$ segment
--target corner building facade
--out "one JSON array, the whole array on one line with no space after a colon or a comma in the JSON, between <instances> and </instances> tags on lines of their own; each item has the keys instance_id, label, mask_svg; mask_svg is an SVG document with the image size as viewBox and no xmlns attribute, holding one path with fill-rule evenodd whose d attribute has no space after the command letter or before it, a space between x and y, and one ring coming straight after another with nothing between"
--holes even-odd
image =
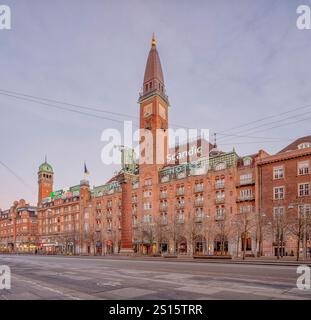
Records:
<instances>
[{"instance_id":1,"label":"corner building facade","mask_svg":"<svg viewBox=\"0 0 311 320\"><path fill-rule=\"evenodd\" d=\"M147 61L142 90L139 97L140 111L140 146L139 165L135 171L122 170L108 182L100 186L90 188L88 181L82 180L79 185L67 189L53 191L53 168L46 162L40 166L38 174L38 224L41 250L48 253L87 254L112 254L116 253L133 254L211 255L253 256L258 255L275 255L275 222L265 217L273 215L275 203L271 202L272 192L276 192L271 183L271 163L279 161L285 165L291 162L290 153L283 152L272 157L262 150L255 154L241 157L235 151L225 152L218 150L216 145L207 144L209 151L191 160L186 151L186 161L178 161L172 164L167 161L168 150L169 106L161 64L154 37ZM283 233L282 248L278 245L277 253L290 254L298 250L289 227ZM305 195L305 202L309 201L310 183L310 172L306 169L304 179L288 174L288 192L295 192L290 190L291 186L302 179L305 186L299 187ZM298 153L305 166L309 166L309 154L311 146L307 144L310 138L302 138L304 145L303 152L292 151L294 158ZM183 150L189 151L190 147L187 143L185 146L176 146L172 152ZM310 231L305 223L304 236ZM204 142L197 140L196 148ZM305 241L309 247L308 236ZM145 139L151 137L151 143ZM293 211L291 216L296 217Z\"/></svg>"}]
</instances>

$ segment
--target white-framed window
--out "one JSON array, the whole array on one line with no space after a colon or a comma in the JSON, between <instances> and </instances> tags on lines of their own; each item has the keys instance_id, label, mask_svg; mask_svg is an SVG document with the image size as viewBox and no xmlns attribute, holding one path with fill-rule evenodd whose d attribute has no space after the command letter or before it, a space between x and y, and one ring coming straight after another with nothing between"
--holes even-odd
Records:
<instances>
[{"instance_id":1,"label":"white-framed window","mask_svg":"<svg viewBox=\"0 0 311 320\"><path fill-rule=\"evenodd\" d=\"M216 218L219 219L223 219L225 215L225 208L223 207L216 207Z\"/></svg>"},{"instance_id":2,"label":"white-framed window","mask_svg":"<svg viewBox=\"0 0 311 320\"><path fill-rule=\"evenodd\" d=\"M309 174L309 161L301 161L303 162L298 162L298 175L304 175Z\"/></svg>"},{"instance_id":3,"label":"white-framed window","mask_svg":"<svg viewBox=\"0 0 311 320\"><path fill-rule=\"evenodd\" d=\"M151 223L152 221L152 216L150 215L144 215L143 218L143 222L146 223Z\"/></svg>"},{"instance_id":4,"label":"white-framed window","mask_svg":"<svg viewBox=\"0 0 311 320\"><path fill-rule=\"evenodd\" d=\"M215 187L218 188L223 188L225 184L225 180L226 179L223 178L215 180Z\"/></svg>"},{"instance_id":5,"label":"white-framed window","mask_svg":"<svg viewBox=\"0 0 311 320\"><path fill-rule=\"evenodd\" d=\"M240 184L244 184L248 183L252 181L252 173L248 173L246 174L240 175Z\"/></svg>"},{"instance_id":6,"label":"white-framed window","mask_svg":"<svg viewBox=\"0 0 311 320\"><path fill-rule=\"evenodd\" d=\"M283 186L279 187L275 187L274 190L274 200L280 200L284 199L285 195L285 187Z\"/></svg>"},{"instance_id":7,"label":"white-framed window","mask_svg":"<svg viewBox=\"0 0 311 320\"><path fill-rule=\"evenodd\" d=\"M177 219L179 222L183 222L184 220L184 212L178 212L177 215Z\"/></svg>"},{"instance_id":8,"label":"white-framed window","mask_svg":"<svg viewBox=\"0 0 311 320\"><path fill-rule=\"evenodd\" d=\"M146 210L150 210L152 208L152 204L150 202L147 202L143 203L143 209Z\"/></svg>"},{"instance_id":9,"label":"white-framed window","mask_svg":"<svg viewBox=\"0 0 311 320\"><path fill-rule=\"evenodd\" d=\"M162 213L161 216L160 220L161 218L161 223L163 224L167 224L167 213Z\"/></svg>"},{"instance_id":10,"label":"white-framed window","mask_svg":"<svg viewBox=\"0 0 311 320\"><path fill-rule=\"evenodd\" d=\"M299 184L298 185L298 194L300 197L304 196L308 196L310 193L310 184L308 183L301 183Z\"/></svg>"},{"instance_id":11,"label":"white-framed window","mask_svg":"<svg viewBox=\"0 0 311 320\"><path fill-rule=\"evenodd\" d=\"M139 188L139 181L135 181L135 183L134 181L132 185L133 189L135 189Z\"/></svg>"},{"instance_id":12,"label":"white-framed window","mask_svg":"<svg viewBox=\"0 0 311 320\"><path fill-rule=\"evenodd\" d=\"M284 177L284 167L282 166L278 166L280 167L274 167L273 170L273 178L276 179L283 179Z\"/></svg>"},{"instance_id":13,"label":"white-framed window","mask_svg":"<svg viewBox=\"0 0 311 320\"><path fill-rule=\"evenodd\" d=\"M221 200L225 198L225 192L223 191L217 191L216 194L216 199Z\"/></svg>"},{"instance_id":14,"label":"white-framed window","mask_svg":"<svg viewBox=\"0 0 311 320\"><path fill-rule=\"evenodd\" d=\"M152 193L149 189L148 191L144 191L144 198L151 197L152 195Z\"/></svg>"},{"instance_id":15,"label":"white-framed window","mask_svg":"<svg viewBox=\"0 0 311 320\"><path fill-rule=\"evenodd\" d=\"M144 184L145 186L149 186L152 185L152 179L150 178L146 179L145 178Z\"/></svg>"},{"instance_id":16,"label":"white-framed window","mask_svg":"<svg viewBox=\"0 0 311 320\"><path fill-rule=\"evenodd\" d=\"M224 162L220 162L222 163L218 163L215 167L215 170L218 171L226 169L226 163Z\"/></svg>"},{"instance_id":17,"label":"white-framed window","mask_svg":"<svg viewBox=\"0 0 311 320\"><path fill-rule=\"evenodd\" d=\"M311 142L306 142L302 143L298 145L298 149L302 149L309 148L311 147Z\"/></svg>"},{"instance_id":18,"label":"white-framed window","mask_svg":"<svg viewBox=\"0 0 311 320\"><path fill-rule=\"evenodd\" d=\"M280 217L285 215L284 214L285 210L284 207L274 207L273 210L274 218Z\"/></svg>"},{"instance_id":19,"label":"white-framed window","mask_svg":"<svg viewBox=\"0 0 311 320\"><path fill-rule=\"evenodd\" d=\"M298 211L299 213L299 215L307 217L308 216L311 214L311 208L310 204L302 204L304 205L299 205Z\"/></svg>"},{"instance_id":20,"label":"white-framed window","mask_svg":"<svg viewBox=\"0 0 311 320\"><path fill-rule=\"evenodd\" d=\"M241 215L243 213L251 213L255 211L255 209L254 211L255 207L251 205L243 205L245 206L240 206L240 211Z\"/></svg>"},{"instance_id":21,"label":"white-framed window","mask_svg":"<svg viewBox=\"0 0 311 320\"><path fill-rule=\"evenodd\" d=\"M252 163L252 158L250 157L245 157L243 160L243 165L246 166L250 166Z\"/></svg>"},{"instance_id":22,"label":"white-framed window","mask_svg":"<svg viewBox=\"0 0 311 320\"><path fill-rule=\"evenodd\" d=\"M252 198L253 193L252 190L253 189L243 189L241 190L240 191L240 198L243 199L247 199Z\"/></svg>"}]
</instances>

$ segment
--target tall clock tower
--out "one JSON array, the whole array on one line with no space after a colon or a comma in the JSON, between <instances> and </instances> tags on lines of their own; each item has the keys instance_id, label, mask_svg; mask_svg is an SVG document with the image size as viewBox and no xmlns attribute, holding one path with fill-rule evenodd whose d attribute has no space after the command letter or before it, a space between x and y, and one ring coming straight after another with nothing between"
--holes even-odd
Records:
<instances>
[{"instance_id":1,"label":"tall clock tower","mask_svg":"<svg viewBox=\"0 0 311 320\"><path fill-rule=\"evenodd\" d=\"M160 60L156 45L155 37L153 34L151 47L146 65L142 91L139 98L140 108L140 173L144 173L144 171L156 170L164 166L166 161L168 145L168 140L167 136L168 132L168 112L169 102L166 94L163 74Z\"/></svg>"},{"instance_id":2,"label":"tall clock tower","mask_svg":"<svg viewBox=\"0 0 311 320\"><path fill-rule=\"evenodd\" d=\"M46 159L45 158L45 162L40 165L38 173L38 205L40 205L43 199L50 196L50 195L53 190L53 176L54 174L53 169L51 165L47 163Z\"/></svg>"}]
</instances>

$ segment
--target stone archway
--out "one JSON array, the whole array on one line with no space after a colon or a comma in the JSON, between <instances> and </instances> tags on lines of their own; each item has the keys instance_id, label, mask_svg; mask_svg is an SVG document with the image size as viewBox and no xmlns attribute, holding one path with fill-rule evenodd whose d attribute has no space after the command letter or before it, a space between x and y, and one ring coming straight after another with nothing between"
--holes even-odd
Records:
<instances>
[{"instance_id":1,"label":"stone archway","mask_svg":"<svg viewBox=\"0 0 311 320\"><path fill-rule=\"evenodd\" d=\"M181 237L178 242L177 245L177 250L178 254L185 255L187 254L188 247L187 240L185 237Z\"/></svg>"}]
</instances>

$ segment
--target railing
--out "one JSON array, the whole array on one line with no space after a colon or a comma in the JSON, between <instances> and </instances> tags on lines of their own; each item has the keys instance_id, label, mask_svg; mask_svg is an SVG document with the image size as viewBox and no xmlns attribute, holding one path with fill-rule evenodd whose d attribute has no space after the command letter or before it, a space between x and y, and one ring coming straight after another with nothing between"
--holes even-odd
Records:
<instances>
[{"instance_id":1,"label":"railing","mask_svg":"<svg viewBox=\"0 0 311 320\"><path fill-rule=\"evenodd\" d=\"M194 205L196 207L198 207L203 206L204 202L204 201L200 199L201 200L195 200Z\"/></svg>"},{"instance_id":2,"label":"railing","mask_svg":"<svg viewBox=\"0 0 311 320\"><path fill-rule=\"evenodd\" d=\"M177 209L183 209L185 207L185 203L177 203L176 206Z\"/></svg>"},{"instance_id":3,"label":"railing","mask_svg":"<svg viewBox=\"0 0 311 320\"><path fill-rule=\"evenodd\" d=\"M168 195L167 193L160 193L160 199L165 199L169 196Z\"/></svg>"},{"instance_id":4,"label":"railing","mask_svg":"<svg viewBox=\"0 0 311 320\"><path fill-rule=\"evenodd\" d=\"M225 197L224 196L222 197L216 197L215 201L216 201L217 204L224 203L225 201Z\"/></svg>"},{"instance_id":5,"label":"railing","mask_svg":"<svg viewBox=\"0 0 311 320\"><path fill-rule=\"evenodd\" d=\"M239 202L246 201L252 201L256 198L255 197L254 195L251 195L247 196L242 196L238 197L237 201Z\"/></svg>"},{"instance_id":6,"label":"railing","mask_svg":"<svg viewBox=\"0 0 311 320\"><path fill-rule=\"evenodd\" d=\"M196 193L201 192L205 191L204 190L204 186L202 185L198 185L196 186L195 187L195 191Z\"/></svg>"},{"instance_id":7,"label":"railing","mask_svg":"<svg viewBox=\"0 0 311 320\"><path fill-rule=\"evenodd\" d=\"M132 198L132 203L137 203L137 198Z\"/></svg>"},{"instance_id":8,"label":"railing","mask_svg":"<svg viewBox=\"0 0 311 320\"><path fill-rule=\"evenodd\" d=\"M215 218L215 220L220 221L220 220L224 220L225 214L223 213L216 213Z\"/></svg>"},{"instance_id":9,"label":"railing","mask_svg":"<svg viewBox=\"0 0 311 320\"><path fill-rule=\"evenodd\" d=\"M216 182L215 185L215 189L220 189L224 188L225 184L224 182Z\"/></svg>"},{"instance_id":10,"label":"railing","mask_svg":"<svg viewBox=\"0 0 311 320\"><path fill-rule=\"evenodd\" d=\"M255 184L255 180L251 178L249 179L244 179L240 180L237 184L237 186L250 185Z\"/></svg>"},{"instance_id":11,"label":"railing","mask_svg":"<svg viewBox=\"0 0 311 320\"><path fill-rule=\"evenodd\" d=\"M177 189L176 194L177 196L184 195L184 189L183 188L181 189Z\"/></svg>"},{"instance_id":12,"label":"railing","mask_svg":"<svg viewBox=\"0 0 311 320\"><path fill-rule=\"evenodd\" d=\"M168 205L160 205L160 210L161 212L166 211L167 211L168 207Z\"/></svg>"},{"instance_id":13,"label":"railing","mask_svg":"<svg viewBox=\"0 0 311 320\"><path fill-rule=\"evenodd\" d=\"M202 222L203 220L203 214L199 214L195 216L195 222Z\"/></svg>"}]
</instances>

